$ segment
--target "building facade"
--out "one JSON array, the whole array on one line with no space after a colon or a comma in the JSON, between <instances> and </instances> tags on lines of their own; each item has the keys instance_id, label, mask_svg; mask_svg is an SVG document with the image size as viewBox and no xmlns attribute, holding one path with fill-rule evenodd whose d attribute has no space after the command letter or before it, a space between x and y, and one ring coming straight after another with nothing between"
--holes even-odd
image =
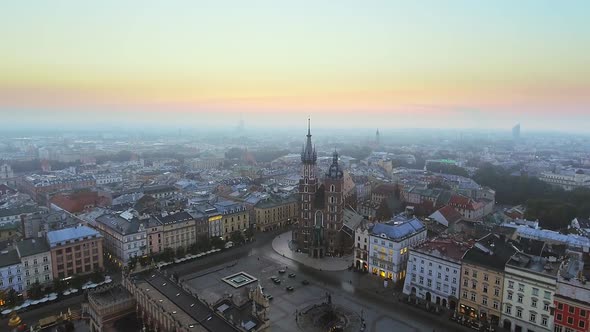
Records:
<instances>
[{"instance_id":1,"label":"building facade","mask_svg":"<svg viewBox=\"0 0 590 332\"><path fill-rule=\"evenodd\" d=\"M365 272L369 272L369 265L370 239L369 226L365 223L361 223L361 225L356 229L354 234L355 238L354 251L355 266L357 270Z\"/></svg>"},{"instance_id":2,"label":"building facade","mask_svg":"<svg viewBox=\"0 0 590 332\"><path fill-rule=\"evenodd\" d=\"M5 290L12 289L18 293L22 293L24 290L22 274L22 265L20 259L16 250L5 250L0 253L0 289Z\"/></svg>"},{"instance_id":3,"label":"building facade","mask_svg":"<svg viewBox=\"0 0 590 332\"><path fill-rule=\"evenodd\" d=\"M92 273L96 271L102 271L104 267L103 258L103 244L104 238L99 232L86 226L77 226L48 232L46 236L50 249L52 266L53 278L63 279L75 275Z\"/></svg>"},{"instance_id":4,"label":"building facade","mask_svg":"<svg viewBox=\"0 0 590 332\"><path fill-rule=\"evenodd\" d=\"M22 264L22 275L24 287L27 290L33 283L38 283L42 285L49 285L53 280L53 275L50 249L45 238L38 238L34 239L28 239L16 243L16 249Z\"/></svg>"},{"instance_id":5,"label":"building facade","mask_svg":"<svg viewBox=\"0 0 590 332\"><path fill-rule=\"evenodd\" d=\"M500 323L504 285L504 268L507 262L515 252L515 249L502 238L494 234L491 234L481 239L471 248L467 250L463 258L461 273L461 281L459 313L471 319L481 321L496 326Z\"/></svg>"},{"instance_id":6,"label":"building facade","mask_svg":"<svg viewBox=\"0 0 590 332\"><path fill-rule=\"evenodd\" d=\"M587 268L590 263L590 256L572 252L567 259L562 262L560 268L557 278L557 282L553 305L554 309L554 332L584 332L590 330L590 282L590 269Z\"/></svg>"},{"instance_id":7,"label":"building facade","mask_svg":"<svg viewBox=\"0 0 590 332\"><path fill-rule=\"evenodd\" d=\"M502 327L511 331L553 331L553 318L551 314L556 284L558 265L548 262L545 258L527 255L523 253L516 253L507 263L505 269L503 299Z\"/></svg>"},{"instance_id":8,"label":"building facade","mask_svg":"<svg viewBox=\"0 0 590 332\"><path fill-rule=\"evenodd\" d=\"M454 311L457 307L459 297L462 257L468 248L468 244L449 239L434 239L410 250L403 292L408 295L422 299L449 309Z\"/></svg>"},{"instance_id":9,"label":"building facade","mask_svg":"<svg viewBox=\"0 0 590 332\"><path fill-rule=\"evenodd\" d=\"M223 232L225 240L228 241L234 231L238 231L243 232L250 227L250 213L244 205L231 201L222 201L224 202L219 202L214 205L218 211L222 214L221 224L223 228Z\"/></svg>"},{"instance_id":10,"label":"building facade","mask_svg":"<svg viewBox=\"0 0 590 332\"><path fill-rule=\"evenodd\" d=\"M290 224L298 222L298 202L296 197L290 197L286 199L275 199L271 198L258 202L254 207L254 211L256 227L258 231L267 231L284 227Z\"/></svg>"},{"instance_id":11,"label":"building facade","mask_svg":"<svg viewBox=\"0 0 590 332\"><path fill-rule=\"evenodd\" d=\"M175 251L181 248L187 249L187 248L196 243L196 221L191 214L185 211L181 211L173 214L167 214L163 216L155 217L155 222L154 226L150 226L150 229L154 228L157 229L156 235L160 241L158 243L158 250L162 251L166 248L170 248ZM150 231L148 231L148 235L155 236ZM154 241L155 237L151 239Z\"/></svg>"},{"instance_id":12,"label":"building facade","mask_svg":"<svg viewBox=\"0 0 590 332\"><path fill-rule=\"evenodd\" d=\"M373 274L387 280L397 281L406 277L406 267L410 248L421 244L427 239L427 229L419 220L414 217L410 217L404 214L396 215L390 222L374 224L369 231L370 240L369 253L369 271Z\"/></svg>"},{"instance_id":13,"label":"building facade","mask_svg":"<svg viewBox=\"0 0 590 332\"><path fill-rule=\"evenodd\" d=\"M141 220L130 211L126 211L118 214L111 213L100 216L95 219L95 225L104 238L104 248L114 262L120 265L126 265L131 258L140 257L148 253L147 242L147 228L150 222L150 218Z\"/></svg>"}]
</instances>

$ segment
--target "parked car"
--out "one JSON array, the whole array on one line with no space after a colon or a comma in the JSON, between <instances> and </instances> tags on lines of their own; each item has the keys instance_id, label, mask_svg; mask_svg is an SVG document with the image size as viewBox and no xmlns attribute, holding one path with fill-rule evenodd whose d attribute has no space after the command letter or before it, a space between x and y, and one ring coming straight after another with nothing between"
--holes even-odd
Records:
<instances>
[{"instance_id":1,"label":"parked car","mask_svg":"<svg viewBox=\"0 0 590 332\"><path fill-rule=\"evenodd\" d=\"M276 278L272 280L275 284L280 284L281 282L282 281L278 278Z\"/></svg>"},{"instance_id":2,"label":"parked car","mask_svg":"<svg viewBox=\"0 0 590 332\"><path fill-rule=\"evenodd\" d=\"M309 285L309 281L305 279L305 281L304 279L301 283L304 285Z\"/></svg>"},{"instance_id":3,"label":"parked car","mask_svg":"<svg viewBox=\"0 0 590 332\"><path fill-rule=\"evenodd\" d=\"M286 290L292 292L290 291L294 291L294 288L292 286L288 286L287 285Z\"/></svg>"},{"instance_id":4,"label":"parked car","mask_svg":"<svg viewBox=\"0 0 590 332\"><path fill-rule=\"evenodd\" d=\"M287 276L290 278L295 278L296 276L296 274L294 273L292 273Z\"/></svg>"},{"instance_id":5,"label":"parked car","mask_svg":"<svg viewBox=\"0 0 590 332\"><path fill-rule=\"evenodd\" d=\"M269 301L273 299L273 296L270 294L268 294L264 296L269 300Z\"/></svg>"},{"instance_id":6,"label":"parked car","mask_svg":"<svg viewBox=\"0 0 590 332\"><path fill-rule=\"evenodd\" d=\"M286 273L286 270L282 269L278 271L280 273L278 274L282 274Z\"/></svg>"}]
</instances>

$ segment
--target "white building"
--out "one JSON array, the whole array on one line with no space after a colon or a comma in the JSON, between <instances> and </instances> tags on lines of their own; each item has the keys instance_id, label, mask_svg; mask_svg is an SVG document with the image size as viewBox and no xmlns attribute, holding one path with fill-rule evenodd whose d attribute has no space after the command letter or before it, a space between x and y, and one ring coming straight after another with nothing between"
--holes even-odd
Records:
<instances>
[{"instance_id":1,"label":"white building","mask_svg":"<svg viewBox=\"0 0 590 332\"><path fill-rule=\"evenodd\" d=\"M575 171L569 170L571 171L553 172L546 172L542 173L539 177L540 180L556 186L562 187L566 190L572 190L581 187L590 188L590 175L586 175L584 171L580 170Z\"/></svg>"},{"instance_id":2,"label":"white building","mask_svg":"<svg viewBox=\"0 0 590 332\"><path fill-rule=\"evenodd\" d=\"M369 228L372 227L372 224L365 225L364 223L360 223L362 224L355 230L354 235L355 239L354 252L355 266L359 271L368 272L369 270L369 263L368 259L370 247L370 237Z\"/></svg>"},{"instance_id":3,"label":"white building","mask_svg":"<svg viewBox=\"0 0 590 332\"><path fill-rule=\"evenodd\" d=\"M427 236L427 231L425 226L418 219L403 214L395 216L390 222L375 224L369 231L370 236L369 257L369 271L373 274L389 280L396 281L405 277L406 273L406 265L409 253L409 248L416 246L424 242Z\"/></svg>"},{"instance_id":4,"label":"white building","mask_svg":"<svg viewBox=\"0 0 590 332\"><path fill-rule=\"evenodd\" d=\"M550 262L545 258L529 255L522 253L516 253L505 266L502 315L500 323L505 329L512 331L553 331L553 322L552 309L556 287L559 264L555 262Z\"/></svg>"},{"instance_id":5,"label":"white building","mask_svg":"<svg viewBox=\"0 0 590 332\"><path fill-rule=\"evenodd\" d=\"M452 239L434 239L414 248L410 249L407 272L403 290L404 294L411 295L454 310L459 302L459 295L461 276L461 263L463 255L470 248L469 244L456 241Z\"/></svg>"},{"instance_id":6,"label":"white building","mask_svg":"<svg viewBox=\"0 0 590 332\"><path fill-rule=\"evenodd\" d=\"M7 290L11 288L20 293L24 290L23 286L22 273L22 267L20 259L16 250L11 250L9 251L5 250L0 253L0 289Z\"/></svg>"},{"instance_id":7,"label":"white building","mask_svg":"<svg viewBox=\"0 0 590 332\"><path fill-rule=\"evenodd\" d=\"M22 274L24 288L28 289L33 284L37 282L42 285L46 285L51 283L53 279L51 254L49 245L47 243L45 238L34 238L21 241L16 243L16 248L22 264L23 276Z\"/></svg>"},{"instance_id":8,"label":"white building","mask_svg":"<svg viewBox=\"0 0 590 332\"><path fill-rule=\"evenodd\" d=\"M121 174L115 173L101 173L93 175L95 179L97 185L104 185L123 182L123 178Z\"/></svg>"},{"instance_id":9,"label":"white building","mask_svg":"<svg viewBox=\"0 0 590 332\"><path fill-rule=\"evenodd\" d=\"M140 257L147 254L147 233L146 228L149 224L150 220L141 220L130 211L126 211L119 214L105 214L95 219L95 226L105 239L104 243L105 249L111 256L114 260L123 265L127 264L130 259L134 257Z\"/></svg>"}]
</instances>

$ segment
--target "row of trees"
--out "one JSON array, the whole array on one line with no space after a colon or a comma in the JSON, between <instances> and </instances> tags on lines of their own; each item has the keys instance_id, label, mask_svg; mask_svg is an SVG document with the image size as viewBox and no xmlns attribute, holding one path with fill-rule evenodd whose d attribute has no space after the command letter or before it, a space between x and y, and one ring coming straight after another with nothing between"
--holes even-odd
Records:
<instances>
[{"instance_id":1,"label":"row of trees","mask_svg":"<svg viewBox=\"0 0 590 332\"><path fill-rule=\"evenodd\" d=\"M516 205L521 204L526 204L526 218L534 220L539 219L540 225L544 228L556 230L566 228L574 217L590 217L590 189L581 188L570 191L548 184L534 177L530 177L526 175L514 176L509 171L486 163L474 175L474 180L482 185L496 189L496 201L500 204Z\"/></svg>"},{"instance_id":2,"label":"row of trees","mask_svg":"<svg viewBox=\"0 0 590 332\"><path fill-rule=\"evenodd\" d=\"M143 257L134 257L129 260L128 265L129 269L134 269L138 264L141 266L147 266L154 262L168 262L172 261L176 258L182 258L189 254L195 255L199 253L208 251L214 248L219 249L225 248L226 242L220 237L216 237L210 238L206 236L200 236L195 243L187 248L180 247L175 250L171 248L165 248L162 252ZM230 234L230 240L235 244L242 244L252 239L254 235L253 231L249 228L245 232L239 231L235 231Z\"/></svg>"}]
</instances>

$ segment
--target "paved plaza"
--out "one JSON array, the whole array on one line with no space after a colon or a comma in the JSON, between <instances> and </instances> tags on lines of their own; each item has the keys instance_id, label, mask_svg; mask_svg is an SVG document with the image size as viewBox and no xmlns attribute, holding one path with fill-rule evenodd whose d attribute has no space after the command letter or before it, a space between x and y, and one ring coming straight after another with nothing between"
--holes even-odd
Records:
<instances>
[{"instance_id":1,"label":"paved plaza","mask_svg":"<svg viewBox=\"0 0 590 332\"><path fill-rule=\"evenodd\" d=\"M341 257L325 257L321 259L310 258L306 253L300 253L296 252L291 244L292 232L290 231L279 235L272 241L272 246L275 251L282 256L298 262L314 269L326 271L342 271L347 269L352 263L352 255L349 255Z\"/></svg>"}]
</instances>

